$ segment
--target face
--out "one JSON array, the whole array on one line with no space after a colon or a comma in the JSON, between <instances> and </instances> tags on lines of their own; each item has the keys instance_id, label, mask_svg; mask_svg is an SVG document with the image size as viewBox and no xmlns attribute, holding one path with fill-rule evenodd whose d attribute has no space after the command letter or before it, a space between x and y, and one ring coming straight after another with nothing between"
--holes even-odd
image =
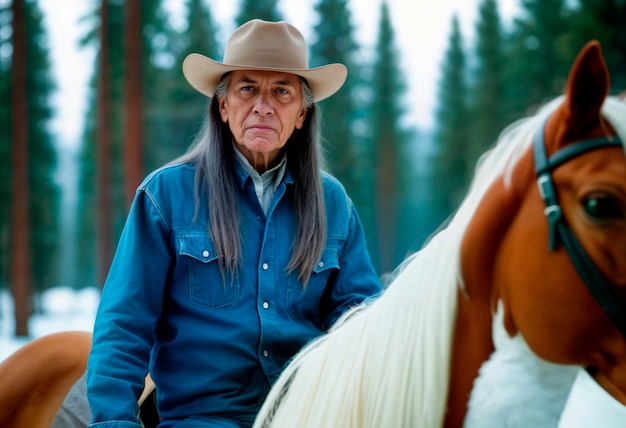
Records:
<instances>
[{"instance_id":1,"label":"face","mask_svg":"<svg viewBox=\"0 0 626 428\"><path fill-rule=\"evenodd\" d=\"M293 74L267 71L246 71L233 71L225 97L219 99L219 108L222 121L228 124L236 145L257 171L262 172L272 167L277 159L280 152L295 129L302 129L306 114L299 77Z\"/></svg>"}]
</instances>

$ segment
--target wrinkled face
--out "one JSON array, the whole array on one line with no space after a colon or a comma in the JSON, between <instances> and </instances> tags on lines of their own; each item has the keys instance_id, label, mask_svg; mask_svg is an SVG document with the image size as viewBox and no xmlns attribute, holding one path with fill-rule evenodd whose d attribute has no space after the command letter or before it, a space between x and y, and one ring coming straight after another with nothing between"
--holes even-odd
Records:
<instances>
[{"instance_id":1,"label":"wrinkled face","mask_svg":"<svg viewBox=\"0 0 626 428\"><path fill-rule=\"evenodd\" d=\"M245 71L232 71L226 97L219 99L219 108L222 121L228 124L237 147L257 170L269 169L295 129L302 129L306 113L303 101L300 77L293 74L267 71Z\"/></svg>"}]
</instances>

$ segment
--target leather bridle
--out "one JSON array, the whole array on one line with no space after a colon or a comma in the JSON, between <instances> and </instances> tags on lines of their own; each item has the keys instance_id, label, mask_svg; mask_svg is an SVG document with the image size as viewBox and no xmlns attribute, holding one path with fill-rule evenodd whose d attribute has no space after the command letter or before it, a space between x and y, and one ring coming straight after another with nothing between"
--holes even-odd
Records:
<instances>
[{"instance_id":1,"label":"leather bridle","mask_svg":"<svg viewBox=\"0 0 626 428\"><path fill-rule=\"evenodd\" d=\"M546 207L544 211L548 221L549 229L549 250L553 252L561 241L579 275L590 292L626 338L626 304L620 300L613 286L605 277L587 254L564 218L557 196L556 190L551 173L557 167L575 157L592 150L607 147L623 147L621 140L618 136L606 137L601 137L585 140L566 146L548 158L544 138L545 122L533 140L533 152L535 164L535 170L540 193Z\"/></svg>"}]
</instances>

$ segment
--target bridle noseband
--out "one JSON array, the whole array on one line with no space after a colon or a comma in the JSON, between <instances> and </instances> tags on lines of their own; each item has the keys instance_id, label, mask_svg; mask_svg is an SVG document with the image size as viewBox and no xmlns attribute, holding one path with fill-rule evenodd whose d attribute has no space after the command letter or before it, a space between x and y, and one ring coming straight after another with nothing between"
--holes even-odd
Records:
<instances>
[{"instance_id":1,"label":"bridle noseband","mask_svg":"<svg viewBox=\"0 0 626 428\"><path fill-rule=\"evenodd\" d=\"M626 304L620 301L611 283L606 279L587 254L567 223L560 207L551 173L555 168L575 157L592 150L607 147L622 147L622 143L619 137L600 137L582 141L565 147L548 158L544 138L545 122L533 140L533 152L538 185L541 196L546 206L544 212L547 218L549 227L549 250L554 251L559 241L562 243L579 275L591 293L626 338Z\"/></svg>"}]
</instances>

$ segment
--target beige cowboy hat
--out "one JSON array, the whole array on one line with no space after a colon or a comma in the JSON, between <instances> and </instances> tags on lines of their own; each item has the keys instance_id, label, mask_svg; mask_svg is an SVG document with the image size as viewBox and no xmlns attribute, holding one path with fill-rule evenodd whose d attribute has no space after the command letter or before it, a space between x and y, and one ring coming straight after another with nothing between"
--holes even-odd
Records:
<instances>
[{"instance_id":1,"label":"beige cowboy hat","mask_svg":"<svg viewBox=\"0 0 626 428\"><path fill-rule=\"evenodd\" d=\"M227 42L223 63L218 62L201 54L193 53L186 57L182 64L183 74L191 86L201 93L209 97L213 97L217 84L225 73L237 70L265 70L292 73L306 79L314 95L314 100L318 102L330 96L340 89L347 76L347 68L342 64L337 63L313 68L308 68L308 50L303 36L295 27L285 22L271 22L255 19L244 24L235 30Z\"/></svg>"}]
</instances>

